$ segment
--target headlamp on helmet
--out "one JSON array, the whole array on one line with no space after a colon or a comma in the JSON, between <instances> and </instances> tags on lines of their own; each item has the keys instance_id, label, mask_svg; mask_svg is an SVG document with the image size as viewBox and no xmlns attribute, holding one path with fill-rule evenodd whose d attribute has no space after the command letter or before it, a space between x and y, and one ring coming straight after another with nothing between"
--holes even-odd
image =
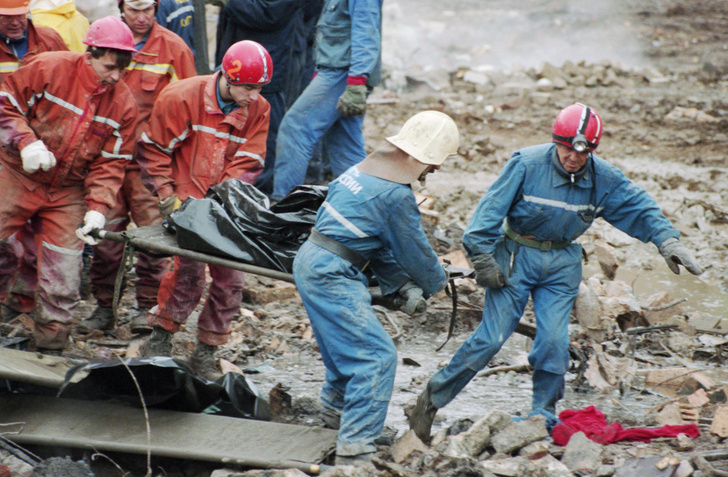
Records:
<instances>
[{"instance_id":1,"label":"headlamp on helmet","mask_svg":"<svg viewBox=\"0 0 728 477\"><path fill-rule=\"evenodd\" d=\"M562 110L557 116L552 129L552 142L561 144L571 148L578 152L591 152L596 149L600 141L602 133L602 122L598 113L592 108L580 103L576 103Z\"/></svg>"}]
</instances>

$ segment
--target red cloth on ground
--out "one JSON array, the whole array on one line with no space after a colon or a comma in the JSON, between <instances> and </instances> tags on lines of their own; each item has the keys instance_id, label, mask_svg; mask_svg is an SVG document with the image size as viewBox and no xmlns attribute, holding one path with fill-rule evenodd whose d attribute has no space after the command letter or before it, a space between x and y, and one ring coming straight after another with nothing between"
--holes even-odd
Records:
<instances>
[{"instance_id":1,"label":"red cloth on ground","mask_svg":"<svg viewBox=\"0 0 728 477\"><path fill-rule=\"evenodd\" d=\"M675 437L682 432L691 438L696 438L700 434L698 426L694 424L682 425L666 425L659 428L639 428L623 429L620 423L607 424L604 414L592 405L582 410L565 410L559 414L559 418L562 422L555 426L551 435L555 444L564 446L568 443L571 436L577 432L584 432L589 439L601 444L609 444L625 440L630 441L649 442L652 438L663 437Z\"/></svg>"}]
</instances>

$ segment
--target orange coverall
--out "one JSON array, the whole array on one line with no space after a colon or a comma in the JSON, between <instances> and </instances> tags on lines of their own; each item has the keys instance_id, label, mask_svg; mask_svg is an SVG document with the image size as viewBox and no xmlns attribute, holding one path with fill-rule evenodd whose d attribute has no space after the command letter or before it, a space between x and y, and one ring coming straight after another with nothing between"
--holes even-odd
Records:
<instances>
[{"instance_id":1,"label":"orange coverall","mask_svg":"<svg viewBox=\"0 0 728 477\"><path fill-rule=\"evenodd\" d=\"M38 230L38 220L32 219L22 230L9 239L13 244L21 264L19 269L8 286L9 290L0 290L0 296L11 309L30 314L34 305L34 297L37 284L37 270L36 266L37 252L37 245L35 241L35 234ZM68 49L61 36L53 29L34 25L32 21L28 21L27 36L28 47L25 55L20 60L6 42L0 42L0 85L6 77L40 53L50 51L67 51Z\"/></svg>"},{"instance_id":2,"label":"orange coverall","mask_svg":"<svg viewBox=\"0 0 728 477\"><path fill-rule=\"evenodd\" d=\"M262 96L247 107L241 107L226 115L222 112L217 100L218 74L194 77L171 84L159 95L146 129L138 143L137 158L142 168L142 179L149 190L162 201L176 193L180 200L204 197L210 187L233 177L252 184L263 169L270 113L270 106ZM157 304L148 315L148 324L177 332L199 302L205 286L205 264L176 256L173 269L164 276L159 292ZM209 294L198 321L198 341L215 346L223 344L228 341L230 324L240 307L245 278L242 272L223 267L210 265L211 284Z\"/></svg>"},{"instance_id":3,"label":"orange coverall","mask_svg":"<svg viewBox=\"0 0 728 477\"><path fill-rule=\"evenodd\" d=\"M135 139L139 138L150 117L155 99L168 84L196 75L194 57L189 47L179 36L155 22L142 49L135 53L131 63L124 72L123 79L133 94L139 107L139 118L136 129ZM138 227L162 223L157 200L142 184L139 165L132 160L127 166L123 184L119 192L116 205L107 214L106 230L117 232L125 231L132 219ZM106 239L95 246L89 274L92 292L100 307L112 307L116 277L123 255L123 245ZM170 260L166 258L155 258L141 251L136 256L135 268L138 279L136 286L137 305L141 308L150 308L155 305L161 279L169 267Z\"/></svg>"},{"instance_id":4,"label":"orange coverall","mask_svg":"<svg viewBox=\"0 0 728 477\"><path fill-rule=\"evenodd\" d=\"M122 82L112 85L103 85L83 54L67 52L41 53L5 79L0 90L0 164L0 188L5 196L0 203L0 290L7 289L7 282L17 270L19 260L7 239L22 228L34 214L39 221L40 232L36 238L42 245L38 252L38 285L34 312L36 345L41 348L60 349L66 346L73 310L77 306L83 243L73 232L82 222L87 209L104 214L113 206L127 162L132 158L134 128L138 114L136 103L127 86ZM39 138L55 156L58 164L47 171L39 170L31 174L23 170L20 150Z\"/></svg>"}]
</instances>

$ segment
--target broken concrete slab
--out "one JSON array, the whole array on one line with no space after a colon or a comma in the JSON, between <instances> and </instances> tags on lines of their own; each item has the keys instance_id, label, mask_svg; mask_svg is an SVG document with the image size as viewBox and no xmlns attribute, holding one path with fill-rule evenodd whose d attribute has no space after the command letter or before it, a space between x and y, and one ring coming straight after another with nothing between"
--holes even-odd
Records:
<instances>
[{"instance_id":1,"label":"broken concrete slab","mask_svg":"<svg viewBox=\"0 0 728 477\"><path fill-rule=\"evenodd\" d=\"M582 432L576 432L570 439L565 449L561 462L567 467L569 471L584 473L593 473L602 463L602 458L603 446L591 440Z\"/></svg>"},{"instance_id":2,"label":"broken concrete slab","mask_svg":"<svg viewBox=\"0 0 728 477\"><path fill-rule=\"evenodd\" d=\"M550 454L548 454L538 459L528 461L523 475L533 476L564 477L572 477L576 474L572 473L566 465Z\"/></svg>"},{"instance_id":3,"label":"broken concrete slab","mask_svg":"<svg viewBox=\"0 0 728 477\"><path fill-rule=\"evenodd\" d=\"M528 460L524 457L518 455L517 457L497 459L490 459L482 462L483 466L489 471L498 476L511 477L519 477L526 475L525 470L528 464Z\"/></svg>"},{"instance_id":4,"label":"broken concrete slab","mask_svg":"<svg viewBox=\"0 0 728 477\"><path fill-rule=\"evenodd\" d=\"M519 422L515 422L496 434L491 439L491 444L497 452L507 454L519 449L533 442L547 438L550 434L546 428L546 418L540 415L536 415Z\"/></svg>"},{"instance_id":5,"label":"broken concrete slab","mask_svg":"<svg viewBox=\"0 0 728 477\"><path fill-rule=\"evenodd\" d=\"M392 457L395 463L402 463L411 455L415 452L427 452L428 448L415 434L412 430L408 430L399 440L392 445L391 450Z\"/></svg>"},{"instance_id":6,"label":"broken concrete slab","mask_svg":"<svg viewBox=\"0 0 728 477\"><path fill-rule=\"evenodd\" d=\"M637 476L642 477L671 477L675 466L669 465L661 469L656 465L661 462L664 457L658 456L652 456L650 457L632 459L628 461L623 465L619 467L613 477L633 477Z\"/></svg>"},{"instance_id":7,"label":"broken concrete slab","mask_svg":"<svg viewBox=\"0 0 728 477\"><path fill-rule=\"evenodd\" d=\"M710 432L714 435L716 435L723 438L728 437L728 406L718 406L715 410Z\"/></svg>"},{"instance_id":8,"label":"broken concrete slab","mask_svg":"<svg viewBox=\"0 0 728 477\"><path fill-rule=\"evenodd\" d=\"M716 383L709 377L697 369L693 368L679 367L674 367L648 371L645 376L645 386L669 397L675 397L689 395L701 388L706 390L712 388Z\"/></svg>"}]
</instances>

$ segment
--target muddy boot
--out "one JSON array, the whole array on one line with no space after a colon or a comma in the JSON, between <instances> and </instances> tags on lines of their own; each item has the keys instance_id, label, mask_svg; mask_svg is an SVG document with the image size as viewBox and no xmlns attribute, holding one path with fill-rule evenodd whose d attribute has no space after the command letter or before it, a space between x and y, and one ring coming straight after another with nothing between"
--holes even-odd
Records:
<instances>
[{"instance_id":1,"label":"muddy boot","mask_svg":"<svg viewBox=\"0 0 728 477\"><path fill-rule=\"evenodd\" d=\"M151 334L145 343L140 348L140 356L143 357L166 356L171 356L172 350L172 343L173 333L159 327L154 327Z\"/></svg>"},{"instance_id":2,"label":"muddy boot","mask_svg":"<svg viewBox=\"0 0 728 477\"><path fill-rule=\"evenodd\" d=\"M429 390L426 388L424 392L419 396L415 407L408 417L410 429L412 429L420 440L426 444L429 444L431 437L430 435L432 426L437 410L431 400Z\"/></svg>"},{"instance_id":3,"label":"muddy boot","mask_svg":"<svg viewBox=\"0 0 728 477\"><path fill-rule=\"evenodd\" d=\"M96 330L107 331L113 329L115 322L113 308L109 307L97 306L90 316L82 320L77 327L77 332L84 334L88 334Z\"/></svg>"},{"instance_id":4,"label":"muddy boot","mask_svg":"<svg viewBox=\"0 0 728 477\"><path fill-rule=\"evenodd\" d=\"M193 372L199 376L214 382L223 375L217 361L214 356L217 347L200 342L198 342L195 350L189 359L188 363Z\"/></svg>"},{"instance_id":5,"label":"muddy boot","mask_svg":"<svg viewBox=\"0 0 728 477\"><path fill-rule=\"evenodd\" d=\"M335 458L335 466L351 466L362 467L372 465L372 459L375 453L367 453L350 456L343 456L337 455Z\"/></svg>"},{"instance_id":6,"label":"muddy boot","mask_svg":"<svg viewBox=\"0 0 728 477\"><path fill-rule=\"evenodd\" d=\"M82 300L86 300L90 299L91 295L91 282L89 276L92 258L92 255L84 252L82 257L83 265L80 286L79 290L80 296Z\"/></svg>"},{"instance_id":7,"label":"muddy boot","mask_svg":"<svg viewBox=\"0 0 728 477\"><path fill-rule=\"evenodd\" d=\"M130 323L130 332L138 334L147 334L152 332L152 328L149 324L147 320L147 313L150 308L146 307L139 307L136 315L134 315Z\"/></svg>"},{"instance_id":8,"label":"muddy boot","mask_svg":"<svg viewBox=\"0 0 728 477\"><path fill-rule=\"evenodd\" d=\"M4 304L0 304L0 323L8 323L14 319L22 313L22 312L13 309Z\"/></svg>"},{"instance_id":9,"label":"muddy boot","mask_svg":"<svg viewBox=\"0 0 728 477\"><path fill-rule=\"evenodd\" d=\"M324 408L320 411L318 416L320 421L321 421L322 427L330 429L337 430L340 428L341 413L342 412L336 409L324 406Z\"/></svg>"}]
</instances>

